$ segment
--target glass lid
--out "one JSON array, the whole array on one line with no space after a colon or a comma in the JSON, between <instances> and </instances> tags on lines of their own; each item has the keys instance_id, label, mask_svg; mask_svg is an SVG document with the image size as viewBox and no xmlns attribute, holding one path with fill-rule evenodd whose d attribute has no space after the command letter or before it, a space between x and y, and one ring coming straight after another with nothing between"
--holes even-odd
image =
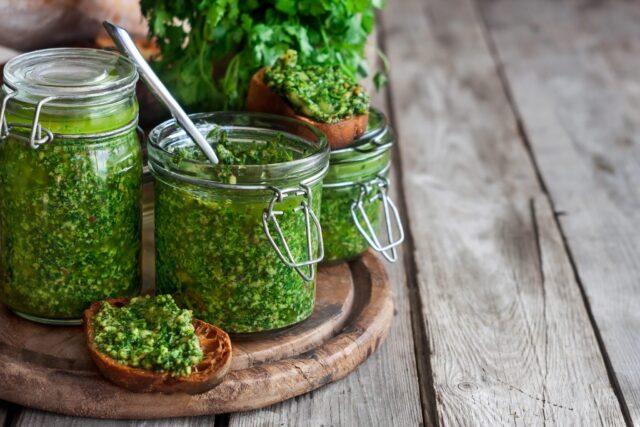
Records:
<instances>
[{"instance_id":1,"label":"glass lid","mask_svg":"<svg viewBox=\"0 0 640 427\"><path fill-rule=\"evenodd\" d=\"M119 53L103 50L80 48L57 48L31 52L15 57L6 64L4 70L4 84L12 91L17 91L16 99L27 102L34 102L47 97L55 97L62 101L85 101L93 103L102 103L105 98L111 98L133 90L138 77L135 65Z\"/></svg>"}]
</instances>

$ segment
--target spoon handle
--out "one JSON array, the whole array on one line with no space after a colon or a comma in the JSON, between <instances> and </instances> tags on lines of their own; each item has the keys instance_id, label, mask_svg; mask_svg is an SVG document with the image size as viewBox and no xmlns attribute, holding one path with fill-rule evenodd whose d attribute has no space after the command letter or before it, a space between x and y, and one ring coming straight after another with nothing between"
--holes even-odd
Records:
<instances>
[{"instance_id":1,"label":"spoon handle","mask_svg":"<svg viewBox=\"0 0 640 427\"><path fill-rule=\"evenodd\" d=\"M115 43L119 51L127 56L136 65L141 76L144 81L151 90L169 110L173 116L180 125L201 149L209 160L214 164L218 164L219 160L211 145L207 142L205 137L201 134L193 122L153 71L149 65L142 56L128 32L122 28L104 20L103 25L107 32Z\"/></svg>"}]
</instances>

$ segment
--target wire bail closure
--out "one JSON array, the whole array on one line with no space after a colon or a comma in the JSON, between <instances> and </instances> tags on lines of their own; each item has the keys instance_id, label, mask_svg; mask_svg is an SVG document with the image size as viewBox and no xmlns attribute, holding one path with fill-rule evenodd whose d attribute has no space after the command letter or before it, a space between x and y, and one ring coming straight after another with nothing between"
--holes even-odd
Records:
<instances>
[{"instance_id":1,"label":"wire bail closure","mask_svg":"<svg viewBox=\"0 0 640 427\"><path fill-rule=\"evenodd\" d=\"M379 176L368 182L359 184L360 190L358 197L351 205L351 214L356 226L369 245L375 250L383 255L384 258L391 262L397 261L397 252L396 247L400 245L404 240L404 231L398 210L396 206L388 196L388 192L389 182L385 177ZM387 244L383 245L378 238L373 225L365 210L365 206L377 200L382 202L383 211L387 234ZM394 236L394 228L398 231L399 235L397 239ZM393 214L393 220L395 227L392 227L391 214ZM365 228L362 223L360 216L364 220Z\"/></svg>"},{"instance_id":2,"label":"wire bail closure","mask_svg":"<svg viewBox=\"0 0 640 427\"><path fill-rule=\"evenodd\" d=\"M312 196L311 189L306 185L300 185L300 187L295 189L283 190L276 188L271 188L275 193L268 206L264 211L262 220L263 224L263 230L269 241L283 263L297 272L304 281L311 281L315 278L316 270L314 266L324 258L324 246L322 236L322 231L319 219L311 207L312 201ZM299 207L295 209L295 212L302 211L304 215L307 244L307 261L296 261L284 236L280 224L276 217L285 213L282 211L274 210L276 203L282 202L285 198L291 196L304 196ZM270 230L269 223L273 222L278 237L281 242L284 249L284 253L277 244ZM317 236L318 244L318 255L314 257L312 221Z\"/></svg>"},{"instance_id":3,"label":"wire bail closure","mask_svg":"<svg viewBox=\"0 0 640 427\"><path fill-rule=\"evenodd\" d=\"M6 113L8 102L17 96L17 91L12 91L5 94L0 107L0 139L5 139L10 135L12 130L17 129L22 129L29 132L29 138L19 134L13 134L14 137L29 141L29 144L32 149L37 149L42 145L54 139L53 133L40 125L39 120L42 109L45 104L58 98L54 96L46 97L37 102L35 109L33 121L31 126L19 124L13 124L9 125L6 118Z\"/></svg>"},{"instance_id":4,"label":"wire bail closure","mask_svg":"<svg viewBox=\"0 0 640 427\"><path fill-rule=\"evenodd\" d=\"M15 92L10 92L5 95L2 102L0 109L0 139L4 139L9 136L10 130L6 118L6 108L9 101L18 94Z\"/></svg>"}]
</instances>

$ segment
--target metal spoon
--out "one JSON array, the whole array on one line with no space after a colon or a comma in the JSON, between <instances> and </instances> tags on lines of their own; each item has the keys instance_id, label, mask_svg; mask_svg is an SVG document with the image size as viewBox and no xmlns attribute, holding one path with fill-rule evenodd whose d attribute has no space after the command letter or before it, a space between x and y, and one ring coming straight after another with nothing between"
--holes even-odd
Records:
<instances>
[{"instance_id":1,"label":"metal spoon","mask_svg":"<svg viewBox=\"0 0 640 427\"><path fill-rule=\"evenodd\" d=\"M122 28L104 20L103 25L109 35L113 40L119 51L127 56L136 65L143 80L150 89L169 110L178 123L187 133L200 148L208 159L214 164L218 164L219 160L214 150L197 128L190 118L153 71L149 65L142 56L128 32Z\"/></svg>"}]
</instances>

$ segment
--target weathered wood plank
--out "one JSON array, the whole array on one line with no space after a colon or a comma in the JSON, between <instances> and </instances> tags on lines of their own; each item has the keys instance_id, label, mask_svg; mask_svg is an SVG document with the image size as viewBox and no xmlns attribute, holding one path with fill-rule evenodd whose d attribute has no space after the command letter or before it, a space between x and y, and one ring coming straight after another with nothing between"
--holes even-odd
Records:
<instances>
[{"instance_id":1,"label":"weathered wood plank","mask_svg":"<svg viewBox=\"0 0 640 427\"><path fill-rule=\"evenodd\" d=\"M316 391L265 409L246 413L230 414L230 426L294 425L298 426L337 425L400 425L404 426L419 425L423 423L423 416L421 410L414 349L405 263L410 255L405 248L400 248L398 261L394 264L387 264L387 270L394 287L394 298L396 311L393 326L385 342L373 356L353 373L339 382L330 384ZM390 196L401 204L399 186L396 171L392 170ZM374 104L387 113L386 90L374 98Z\"/></svg>"},{"instance_id":2,"label":"weathered wood plank","mask_svg":"<svg viewBox=\"0 0 640 427\"><path fill-rule=\"evenodd\" d=\"M582 1L549 2L536 0L524 2L501 0L481 3L481 7L519 113L542 177L551 196L581 281L632 422L640 423L640 286L639 244L640 216L637 208L640 202L640 63L640 4L636 2Z\"/></svg>"},{"instance_id":3,"label":"weathered wood plank","mask_svg":"<svg viewBox=\"0 0 640 427\"><path fill-rule=\"evenodd\" d=\"M15 427L119 427L169 427L177 426L188 427L215 426L215 417L211 416L179 418L156 420L135 420L127 421L96 419L65 416L37 410L24 409L16 418L15 423Z\"/></svg>"},{"instance_id":4,"label":"weathered wood plank","mask_svg":"<svg viewBox=\"0 0 640 427\"><path fill-rule=\"evenodd\" d=\"M404 184L414 244L421 301L428 334L438 419L444 424L556 424L561 425L624 424L619 406L609 381L603 360L548 201L539 187L531 161L517 131L515 118L500 81L471 0L405 0L390 3L382 16L392 68L391 75L392 103L399 131Z\"/></svg>"}]
</instances>

